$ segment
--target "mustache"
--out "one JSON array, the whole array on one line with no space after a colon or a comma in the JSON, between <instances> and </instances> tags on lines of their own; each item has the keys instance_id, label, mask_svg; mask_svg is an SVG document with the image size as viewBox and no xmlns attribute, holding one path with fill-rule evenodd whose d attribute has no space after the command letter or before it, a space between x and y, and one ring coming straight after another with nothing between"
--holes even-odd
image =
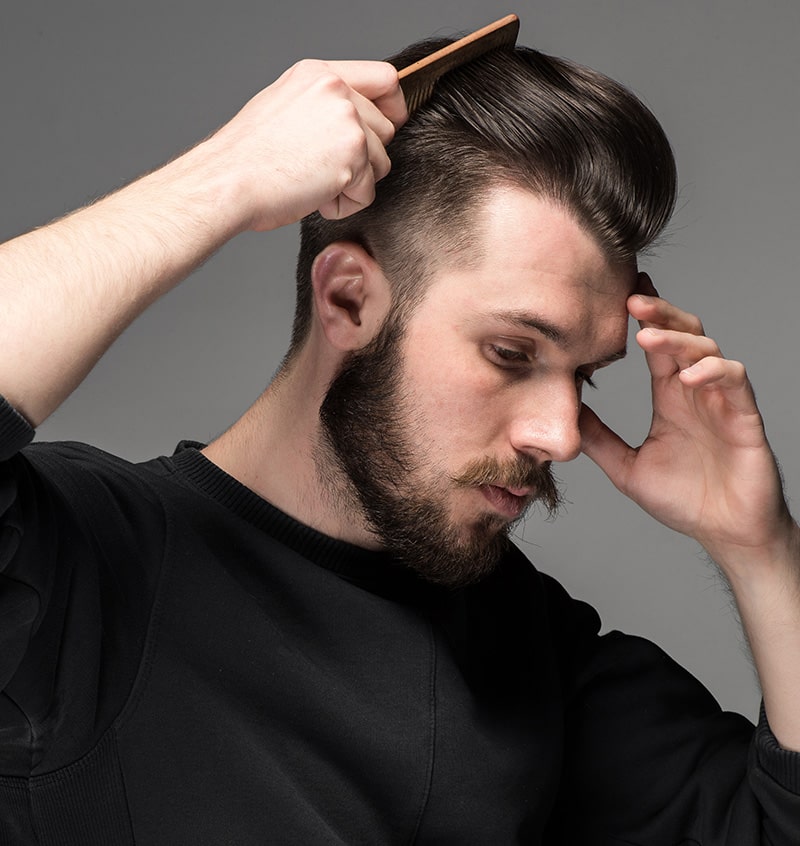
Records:
<instances>
[{"instance_id":1,"label":"mustache","mask_svg":"<svg viewBox=\"0 0 800 846\"><path fill-rule=\"evenodd\" d=\"M563 503L563 499L549 462L541 463L528 456L520 456L511 460L502 462L490 457L475 460L465 467L452 481L460 487L470 487L486 485L508 488L532 488L531 502L541 502L550 517L554 517Z\"/></svg>"}]
</instances>

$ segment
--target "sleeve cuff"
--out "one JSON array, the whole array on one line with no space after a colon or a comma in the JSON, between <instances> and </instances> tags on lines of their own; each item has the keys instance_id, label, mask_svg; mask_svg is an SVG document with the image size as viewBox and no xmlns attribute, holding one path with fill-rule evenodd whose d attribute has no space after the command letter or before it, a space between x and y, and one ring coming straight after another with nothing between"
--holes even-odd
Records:
<instances>
[{"instance_id":1,"label":"sleeve cuff","mask_svg":"<svg viewBox=\"0 0 800 846\"><path fill-rule=\"evenodd\" d=\"M0 397L0 461L5 460L11 457L32 441L35 433L33 428L23 416L2 397Z\"/></svg>"},{"instance_id":2,"label":"sleeve cuff","mask_svg":"<svg viewBox=\"0 0 800 846\"><path fill-rule=\"evenodd\" d=\"M761 767L789 792L800 795L800 753L782 748L772 732L762 702L760 717L756 732L756 742L758 759Z\"/></svg>"}]
</instances>

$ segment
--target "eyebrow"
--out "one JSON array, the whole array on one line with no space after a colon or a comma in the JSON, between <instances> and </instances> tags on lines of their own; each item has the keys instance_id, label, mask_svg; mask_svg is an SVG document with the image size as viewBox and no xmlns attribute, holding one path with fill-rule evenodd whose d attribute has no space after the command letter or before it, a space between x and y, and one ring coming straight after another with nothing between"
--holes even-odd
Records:
<instances>
[{"instance_id":1,"label":"eyebrow","mask_svg":"<svg viewBox=\"0 0 800 846\"><path fill-rule=\"evenodd\" d=\"M504 311L494 313L493 316L500 321L517 326L522 326L534 329L546 338L563 349L569 346L569 336L559 327L550 321L538 315L523 311ZM624 359L627 354L627 344L618 350L591 364L601 366Z\"/></svg>"}]
</instances>

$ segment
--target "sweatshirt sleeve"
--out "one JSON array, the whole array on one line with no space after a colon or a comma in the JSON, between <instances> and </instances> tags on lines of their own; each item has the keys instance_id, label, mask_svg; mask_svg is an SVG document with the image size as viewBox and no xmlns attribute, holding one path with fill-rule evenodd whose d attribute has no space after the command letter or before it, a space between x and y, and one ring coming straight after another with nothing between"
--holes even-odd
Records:
<instances>
[{"instance_id":1,"label":"sweatshirt sleeve","mask_svg":"<svg viewBox=\"0 0 800 846\"><path fill-rule=\"evenodd\" d=\"M34 430L27 422L4 398L0 397L0 691L4 691L28 645L43 603L48 596L50 579L41 571L27 578L20 575L13 565L21 544L22 526L18 505L19 485L14 465L18 453L33 439Z\"/></svg>"},{"instance_id":2,"label":"sweatshirt sleeve","mask_svg":"<svg viewBox=\"0 0 800 846\"><path fill-rule=\"evenodd\" d=\"M4 397L0 397L0 461L4 461L23 449L34 438L34 430L24 417L11 406Z\"/></svg>"},{"instance_id":3,"label":"sweatshirt sleeve","mask_svg":"<svg viewBox=\"0 0 800 846\"><path fill-rule=\"evenodd\" d=\"M800 754L780 749L763 714L757 728L740 715L724 712L703 685L650 641L616 632L581 631L571 624L573 602L559 586L554 593L558 628L569 646L565 653L565 747L562 783L549 843L562 845L582 843L606 846L796 846L800 841Z\"/></svg>"},{"instance_id":4,"label":"sweatshirt sleeve","mask_svg":"<svg viewBox=\"0 0 800 846\"><path fill-rule=\"evenodd\" d=\"M136 676L159 573L165 530L163 507L146 474L136 465L81 444L34 444L22 449L34 437L32 428L7 402L0 400L0 697L0 782L3 776L25 777L55 770L74 761L94 745L122 708Z\"/></svg>"}]
</instances>

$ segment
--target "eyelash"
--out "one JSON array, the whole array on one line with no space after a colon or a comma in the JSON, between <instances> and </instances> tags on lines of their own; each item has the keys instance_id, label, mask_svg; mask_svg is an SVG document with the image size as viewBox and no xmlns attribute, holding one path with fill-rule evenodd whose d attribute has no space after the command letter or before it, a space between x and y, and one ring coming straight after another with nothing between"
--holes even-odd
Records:
<instances>
[{"instance_id":1,"label":"eyelash","mask_svg":"<svg viewBox=\"0 0 800 846\"><path fill-rule=\"evenodd\" d=\"M502 347L494 344L491 344L490 349L500 361L494 361L494 365L507 370L526 365L530 362L530 358L527 353ZM597 389L597 385L594 381L588 374L577 371L575 381L592 389Z\"/></svg>"},{"instance_id":2,"label":"eyelash","mask_svg":"<svg viewBox=\"0 0 800 846\"><path fill-rule=\"evenodd\" d=\"M530 356L526 353L521 351L505 348L491 343L490 349L496 356L504 362L508 362L506 366L522 365L530 363ZM505 366L499 362L494 362L499 366Z\"/></svg>"}]
</instances>

